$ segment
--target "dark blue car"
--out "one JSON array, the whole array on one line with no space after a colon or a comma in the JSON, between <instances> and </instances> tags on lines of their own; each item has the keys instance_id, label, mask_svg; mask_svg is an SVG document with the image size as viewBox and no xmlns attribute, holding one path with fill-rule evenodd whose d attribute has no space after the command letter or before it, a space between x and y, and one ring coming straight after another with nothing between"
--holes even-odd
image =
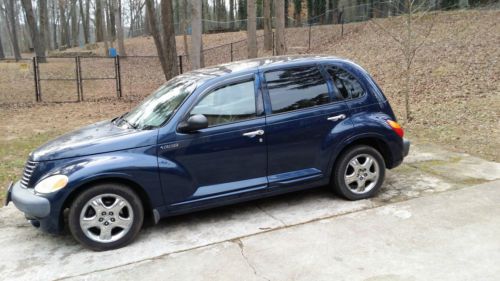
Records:
<instances>
[{"instance_id":1,"label":"dark blue car","mask_svg":"<svg viewBox=\"0 0 500 281\"><path fill-rule=\"evenodd\" d=\"M146 218L156 222L164 217L320 186L329 185L338 194L350 200L366 199L375 195L383 183L386 168L390 169L399 165L408 153L410 144L403 137L403 132L385 96L367 72L354 63L334 57L315 56L277 57L244 61L196 70L176 77L166 83L133 110L120 117L88 126L60 137L43 145L30 154L21 180L10 186L7 196L33 225L55 234L64 229L66 214L70 232L82 244L94 250L105 250L125 246L136 237Z\"/></svg>"}]
</instances>

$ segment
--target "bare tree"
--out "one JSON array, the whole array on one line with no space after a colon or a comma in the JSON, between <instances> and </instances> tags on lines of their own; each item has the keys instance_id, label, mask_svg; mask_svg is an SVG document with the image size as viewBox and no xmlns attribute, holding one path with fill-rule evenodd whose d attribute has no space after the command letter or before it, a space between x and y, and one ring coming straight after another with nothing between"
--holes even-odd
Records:
<instances>
[{"instance_id":1,"label":"bare tree","mask_svg":"<svg viewBox=\"0 0 500 281\"><path fill-rule=\"evenodd\" d=\"M38 1L39 11L39 22L40 36L44 43L47 48L50 48L50 35L49 22L48 11L47 0L40 0Z\"/></svg>"},{"instance_id":2,"label":"bare tree","mask_svg":"<svg viewBox=\"0 0 500 281\"><path fill-rule=\"evenodd\" d=\"M5 57L4 51L2 43L2 33L0 29L0 59L4 59Z\"/></svg>"},{"instance_id":3,"label":"bare tree","mask_svg":"<svg viewBox=\"0 0 500 281\"><path fill-rule=\"evenodd\" d=\"M163 49L167 62L168 70L165 74L167 80L171 79L178 74L178 69L176 45L175 36L175 30L173 18L173 11L172 0L162 0L161 3L162 25L163 29Z\"/></svg>"},{"instance_id":4,"label":"bare tree","mask_svg":"<svg viewBox=\"0 0 500 281\"><path fill-rule=\"evenodd\" d=\"M85 3L85 8L82 1L83 0L78 0L79 2L79 6L80 16L82 23L84 39L85 44L88 44L90 39L89 26L89 4L90 0L86 0Z\"/></svg>"},{"instance_id":5,"label":"bare tree","mask_svg":"<svg viewBox=\"0 0 500 281\"><path fill-rule=\"evenodd\" d=\"M188 7L189 5L187 0L183 0L182 8L183 12L183 16L182 21L180 27L182 31L183 37L183 47L186 58L189 60L189 52L187 34L187 27L188 11L187 13Z\"/></svg>"},{"instance_id":6,"label":"bare tree","mask_svg":"<svg viewBox=\"0 0 500 281\"><path fill-rule=\"evenodd\" d=\"M10 36L14 54L16 61L20 60L21 56L17 34L17 23L14 4L15 6L15 1L13 0L7 0L6 3L7 9L8 21L10 28Z\"/></svg>"},{"instance_id":7,"label":"bare tree","mask_svg":"<svg viewBox=\"0 0 500 281\"><path fill-rule=\"evenodd\" d=\"M103 29L102 27L103 23L102 10L102 2L98 0L95 3L95 21L94 25L95 29L95 41L98 42L102 42L104 39Z\"/></svg>"},{"instance_id":8,"label":"bare tree","mask_svg":"<svg viewBox=\"0 0 500 281\"><path fill-rule=\"evenodd\" d=\"M233 30L235 29L235 0L229 0L229 13L230 29Z\"/></svg>"},{"instance_id":9,"label":"bare tree","mask_svg":"<svg viewBox=\"0 0 500 281\"><path fill-rule=\"evenodd\" d=\"M31 38L35 49L36 57L40 57L39 62L46 62L45 55L45 46L44 41L40 38L40 34L38 29L33 11L31 0L22 0L21 2L25 11L26 17L29 27Z\"/></svg>"},{"instance_id":10,"label":"bare tree","mask_svg":"<svg viewBox=\"0 0 500 281\"><path fill-rule=\"evenodd\" d=\"M78 26L79 26L78 22L77 13L77 9L76 5L77 1L75 0L71 0L70 5L71 29L71 46L76 47L74 46L78 46Z\"/></svg>"},{"instance_id":11,"label":"bare tree","mask_svg":"<svg viewBox=\"0 0 500 281\"><path fill-rule=\"evenodd\" d=\"M410 103L410 97L413 90L413 75L412 71L413 63L418 51L426 41L432 30L434 22L432 19L429 19L429 13L432 7L429 1L408 0L404 0L404 6L394 4L389 10L394 9L398 14L402 14L400 25L404 28L404 32L393 31L383 25L376 20L372 19L371 22L390 37L396 44L403 57L404 64L405 78L404 101L405 99L405 118L406 122L411 122L412 118Z\"/></svg>"},{"instance_id":12,"label":"bare tree","mask_svg":"<svg viewBox=\"0 0 500 281\"><path fill-rule=\"evenodd\" d=\"M60 38L61 46L68 47L70 46L68 27L68 23L66 20L66 16L65 12L66 8L66 1L64 0L59 0L59 15L60 19L59 23L60 29Z\"/></svg>"},{"instance_id":13,"label":"bare tree","mask_svg":"<svg viewBox=\"0 0 500 281\"><path fill-rule=\"evenodd\" d=\"M202 23L201 19L202 9L202 5L201 1L197 0L191 0L191 25L192 29L191 42L191 55L190 55L192 67L194 70L203 66L202 51L203 47L202 36Z\"/></svg>"},{"instance_id":14,"label":"bare tree","mask_svg":"<svg viewBox=\"0 0 500 281\"><path fill-rule=\"evenodd\" d=\"M296 20L297 26L301 25L301 21L302 5L302 1L300 0L294 0L294 19Z\"/></svg>"},{"instance_id":15,"label":"bare tree","mask_svg":"<svg viewBox=\"0 0 500 281\"><path fill-rule=\"evenodd\" d=\"M115 0L114 5L114 12L116 28L118 44L118 51L120 56L126 56L126 52L124 42L124 34L122 21L121 12L121 0Z\"/></svg>"},{"instance_id":16,"label":"bare tree","mask_svg":"<svg viewBox=\"0 0 500 281\"><path fill-rule=\"evenodd\" d=\"M146 4L151 31L153 37L164 75L166 80L169 80L178 74L177 63L177 58L173 17L172 0L162 0L161 5L163 36L160 32L157 25L154 4L154 0L146 0Z\"/></svg>"},{"instance_id":17,"label":"bare tree","mask_svg":"<svg viewBox=\"0 0 500 281\"><path fill-rule=\"evenodd\" d=\"M270 50L272 49L273 41L272 43L273 38L272 33L272 28L271 7L271 0L263 0L263 4L264 22L264 49L266 50Z\"/></svg>"},{"instance_id":18,"label":"bare tree","mask_svg":"<svg viewBox=\"0 0 500 281\"><path fill-rule=\"evenodd\" d=\"M256 28L256 0L247 0L247 40L248 58L256 58L257 56L257 51Z\"/></svg>"},{"instance_id":19,"label":"bare tree","mask_svg":"<svg viewBox=\"0 0 500 281\"><path fill-rule=\"evenodd\" d=\"M106 22L105 28L106 26L106 32L104 33L105 37L105 39L110 45L112 49L114 46L114 40L116 33L116 31L114 25L114 18L113 14L114 14L113 10L111 6L112 4L109 2L112 0L105 0L104 7L104 13L105 17L104 21Z\"/></svg>"},{"instance_id":20,"label":"bare tree","mask_svg":"<svg viewBox=\"0 0 500 281\"><path fill-rule=\"evenodd\" d=\"M276 42L275 46L277 55L282 55L286 54L285 30L285 13L284 0L274 0L275 7L276 23L276 34L275 36Z\"/></svg>"},{"instance_id":21,"label":"bare tree","mask_svg":"<svg viewBox=\"0 0 500 281\"><path fill-rule=\"evenodd\" d=\"M56 49L58 48L57 35L57 19L56 4L56 0L52 0L51 3L51 12L53 23L52 22L53 28L52 27L53 31L52 37L53 35L52 42L52 49Z\"/></svg>"},{"instance_id":22,"label":"bare tree","mask_svg":"<svg viewBox=\"0 0 500 281\"><path fill-rule=\"evenodd\" d=\"M145 0L146 6L146 11L144 21L144 30L143 34L146 35L150 35L151 33L151 29L150 22L151 22L149 18L150 16L149 11L147 6L148 0Z\"/></svg>"},{"instance_id":23,"label":"bare tree","mask_svg":"<svg viewBox=\"0 0 500 281\"><path fill-rule=\"evenodd\" d=\"M109 30L108 26L109 24L109 20L106 19L108 13L107 13L106 9L107 5L105 1L104 4L103 2L104 8L101 4L101 30L103 38L104 46L104 55L106 55L108 54L109 46Z\"/></svg>"}]
</instances>

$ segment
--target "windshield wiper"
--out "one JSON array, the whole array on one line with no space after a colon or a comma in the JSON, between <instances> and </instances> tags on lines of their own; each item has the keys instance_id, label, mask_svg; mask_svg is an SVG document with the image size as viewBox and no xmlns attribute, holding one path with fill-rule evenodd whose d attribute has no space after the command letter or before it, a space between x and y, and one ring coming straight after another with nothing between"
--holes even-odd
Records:
<instances>
[{"instance_id":1,"label":"windshield wiper","mask_svg":"<svg viewBox=\"0 0 500 281\"><path fill-rule=\"evenodd\" d=\"M114 121L116 125L117 125L123 121L124 122L132 128L135 129L137 129L137 125L136 125L132 123L123 117L129 112L127 112L125 113L119 117L114 119L113 121Z\"/></svg>"},{"instance_id":2,"label":"windshield wiper","mask_svg":"<svg viewBox=\"0 0 500 281\"><path fill-rule=\"evenodd\" d=\"M136 129L137 129L137 125L133 124L124 118L121 119L121 120L128 124L131 128Z\"/></svg>"}]
</instances>

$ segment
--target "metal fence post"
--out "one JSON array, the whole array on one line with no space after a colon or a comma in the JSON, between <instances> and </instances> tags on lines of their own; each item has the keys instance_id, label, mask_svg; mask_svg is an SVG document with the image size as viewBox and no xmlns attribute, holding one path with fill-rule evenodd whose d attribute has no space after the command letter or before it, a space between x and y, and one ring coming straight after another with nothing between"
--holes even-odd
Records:
<instances>
[{"instance_id":1,"label":"metal fence post","mask_svg":"<svg viewBox=\"0 0 500 281\"><path fill-rule=\"evenodd\" d=\"M79 65L79 58L77 55L75 58L75 76L77 91L77 101L80 102L81 100L80 86L81 78L80 80Z\"/></svg>"},{"instance_id":2,"label":"metal fence post","mask_svg":"<svg viewBox=\"0 0 500 281\"><path fill-rule=\"evenodd\" d=\"M116 89L118 98L122 98L122 92L121 77L120 58L119 54L118 56L117 54L115 57L115 71Z\"/></svg>"},{"instance_id":3,"label":"metal fence post","mask_svg":"<svg viewBox=\"0 0 500 281\"><path fill-rule=\"evenodd\" d=\"M77 60L78 66L79 82L80 100L82 101L84 100L83 89L83 81L84 79L82 74L81 65L81 57L78 56L77 58L79 59Z\"/></svg>"},{"instance_id":4,"label":"metal fence post","mask_svg":"<svg viewBox=\"0 0 500 281\"><path fill-rule=\"evenodd\" d=\"M179 57L179 64L180 74L184 73L183 72L183 66L182 59L182 55L177 56Z\"/></svg>"},{"instance_id":5,"label":"metal fence post","mask_svg":"<svg viewBox=\"0 0 500 281\"><path fill-rule=\"evenodd\" d=\"M340 14L341 28L341 37L343 37L344 33L344 7L342 7L342 10Z\"/></svg>"},{"instance_id":6,"label":"metal fence post","mask_svg":"<svg viewBox=\"0 0 500 281\"><path fill-rule=\"evenodd\" d=\"M275 53L275 33L273 30L272 35L272 54L274 57Z\"/></svg>"},{"instance_id":7,"label":"metal fence post","mask_svg":"<svg viewBox=\"0 0 500 281\"><path fill-rule=\"evenodd\" d=\"M230 54L231 62L233 62L233 44L231 41L230 46Z\"/></svg>"},{"instance_id":8,"label":"metal fence post","mask_svg":"<svg viewBox=\"0 0 500 281\"><path fill-rule=\"evenodd\" d=\"M34 79L35 93L35 98L36 102L40 102L41 100L40 101L39 76L37 64L37 58L36 56L32 58L33 66Z\"/></svg>"},{"instance_id":9,"label":"metal fence post","mask_svg":"<svg viewBox=\"0 0 500 281\"><path fill-rule=\"evenodd\" d=\"M308 45L308 50L312 49L311 48L311 34L312 22L310 22L309 25L309 30Z\"/></svg>"}]
</instances>

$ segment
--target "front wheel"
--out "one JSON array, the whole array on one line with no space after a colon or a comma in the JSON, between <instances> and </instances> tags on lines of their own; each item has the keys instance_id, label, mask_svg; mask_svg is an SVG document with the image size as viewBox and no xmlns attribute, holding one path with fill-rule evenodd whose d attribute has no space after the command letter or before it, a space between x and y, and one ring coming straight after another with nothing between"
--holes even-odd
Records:
<instances>
[{"instance_id":1,"label":"front wheel","mask_svg":"<svg viewBox=\"0 0 500 281\"><path fill-rule=\"evenodd\" d=\"M373 197L379 190L384 180L385 174L385 166L384 159L378 151L372 147L364 145L360 145L351 148L344 152L339 158L334 168L332 183L336 193L350 200L358 200Z\"/></svg>"},{"instance_id":2,"label":"front wheel","mask_svg":"<svg viewBox=\"0 0 500 281\"><path fill-rule=\"evenodd\" d=\"M142 226L144 214L143 207L139 197L128 186L110 183L93 186L79 195L73 202L70 208L68 220L70 230L75 239L85 246L93 250L100 251L114 249L122 247L130 243L136 237Z\"/></svg>"}]
</instances>

